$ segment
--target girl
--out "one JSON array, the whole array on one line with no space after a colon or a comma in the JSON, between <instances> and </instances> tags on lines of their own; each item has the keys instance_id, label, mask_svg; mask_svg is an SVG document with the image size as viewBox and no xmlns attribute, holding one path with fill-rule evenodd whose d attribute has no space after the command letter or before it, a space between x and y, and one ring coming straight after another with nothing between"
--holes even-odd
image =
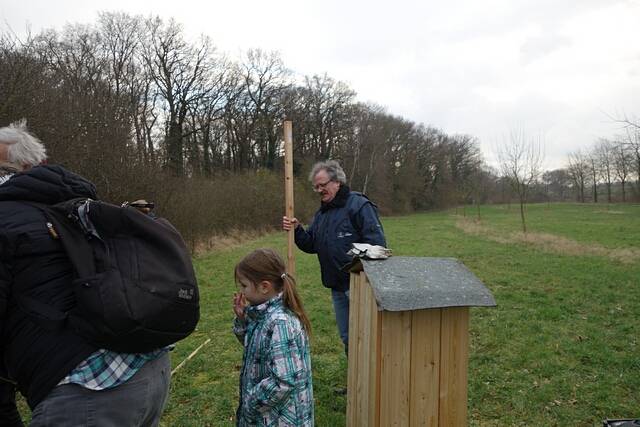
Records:
<instances>
[{"instance_id":1,"label":"girl","mask_svg":"<svg viewBox=\"0 0 640 427\"><path fill-rule=\"evenodd\" d=\"M285 272L284 260L272 249L258 249L244 257L235 267L235 280L241 291L233 296L233 309L236 316L233 331L244 346L243 364L240 377L240 404L236 414L237 426L314 426L314 408L309 343L310 324L296 290L295 280Z\"/></svg>"}]
</instances>

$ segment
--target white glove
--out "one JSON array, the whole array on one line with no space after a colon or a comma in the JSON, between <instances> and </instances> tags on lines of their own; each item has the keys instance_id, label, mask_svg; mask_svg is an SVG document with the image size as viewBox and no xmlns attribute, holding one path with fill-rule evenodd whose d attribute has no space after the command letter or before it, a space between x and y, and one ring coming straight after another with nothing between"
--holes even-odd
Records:
<instances>
[{"instance_id":1,"label":"white glove","mask_svg":"<svg viewBox=\"0 0 640 427\"><path fill-rule=\"evenodd\" d=\"M361 258L370 259L385 259L391 256L391 250L382 246L376 245L372 245L365 243L352 243L353 248L349 250L348 255Z\"/></svg>"}]
</instances>

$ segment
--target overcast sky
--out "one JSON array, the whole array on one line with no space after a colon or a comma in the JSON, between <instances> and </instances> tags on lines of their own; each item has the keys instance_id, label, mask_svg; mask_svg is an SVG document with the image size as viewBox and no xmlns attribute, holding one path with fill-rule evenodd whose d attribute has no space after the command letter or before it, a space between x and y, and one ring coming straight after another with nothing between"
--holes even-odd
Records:
<instances>
[{"instance_id":1,"label":"overcast sky","mask_svg":"<svg viewBox=\"0 0 640 427\"><path fill-rule=\"evenodd\" d=\"M34 34L45 28L61 29L65 23L95 23L98 11L107 10L175 18L193 39L202 33L210 36L218 47L235 58L249 47L280 51L286 65L299 75L325 73L357 90L359 100L373 102L386 107L388 112L453 133L467 133L478 137L485 157L491 164L495 145L504 140L511 129L524 129L527 135L545 139L546 168L562 167L569 152L588 148L599 137L613 137L622 130L609 116L640 117L640 0L486 0L482 1L378 0L227 0L223 1L161 0L113 0L102 2L83 0L0 0L0 19L20 35L28 25Z\"/></svg>"}]
</instances>

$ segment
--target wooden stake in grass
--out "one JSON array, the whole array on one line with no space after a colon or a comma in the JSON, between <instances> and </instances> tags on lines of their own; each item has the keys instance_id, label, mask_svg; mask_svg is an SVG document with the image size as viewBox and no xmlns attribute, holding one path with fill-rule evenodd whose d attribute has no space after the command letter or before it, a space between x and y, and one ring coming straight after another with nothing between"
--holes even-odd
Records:
<instances>
[{"instance_id":1,"label":"wooden stake in grass","mask_svg":"<svg viewBox=\"0 0 640 427\"><path fill-rule=\"evenodd\" d=\"M292 121L284 121L284 137L285 159L285 208L287 218L294 218L294 201L293 178L293 151L292 128ZM287 260L287 273L294 277L295 275L294 230L293 228L288 231Z\"/></svg>"},{"instance_id":2,"label":"wooden stake in grass","mask_svg":"<svg viewBox=\"0 0 640 427\"><path fill-rule=\"evenodd\" d=\"M211 341L209 337L206 341L197 348L172 371L171 373L172 377L185 363L196 355L205 345Z\"/></svg>"}]
</instances>

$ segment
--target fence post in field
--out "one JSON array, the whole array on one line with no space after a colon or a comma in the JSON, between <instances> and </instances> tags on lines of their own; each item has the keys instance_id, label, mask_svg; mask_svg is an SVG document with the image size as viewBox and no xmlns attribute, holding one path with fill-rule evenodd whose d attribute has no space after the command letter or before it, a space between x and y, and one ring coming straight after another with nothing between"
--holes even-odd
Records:
<instances>
[{"instance_id":1,"label":"fence post in field","mask_svg":"<svg viewBox=\"0 0 640 427\"><path fill-rule=\"evenodd\" d=\"M351 269L350 288L349 343L347 410L347 427L365 426L380 427L391 426L467 426L467 375L469 336L468 332L469 306L496 306L492 295L476 276L457 260L452 258L391 257L385 260L361 260Z\"/></svg>"},{"instance_id":2,"label":"fence post in field","mask_svg":"<svg viewBox=\"0 0 640 427\"><path fill-rule=\"evenodd\" d=\"M293 149L292 126L292 121L284 121L284 137L285 159L285 215L290 218L294 217L294 201L293 178ZM287 273L295 277L295 268L294 235L295 231L292 227L288 232L287 257Z\"/></svg>"}]
</instances>

